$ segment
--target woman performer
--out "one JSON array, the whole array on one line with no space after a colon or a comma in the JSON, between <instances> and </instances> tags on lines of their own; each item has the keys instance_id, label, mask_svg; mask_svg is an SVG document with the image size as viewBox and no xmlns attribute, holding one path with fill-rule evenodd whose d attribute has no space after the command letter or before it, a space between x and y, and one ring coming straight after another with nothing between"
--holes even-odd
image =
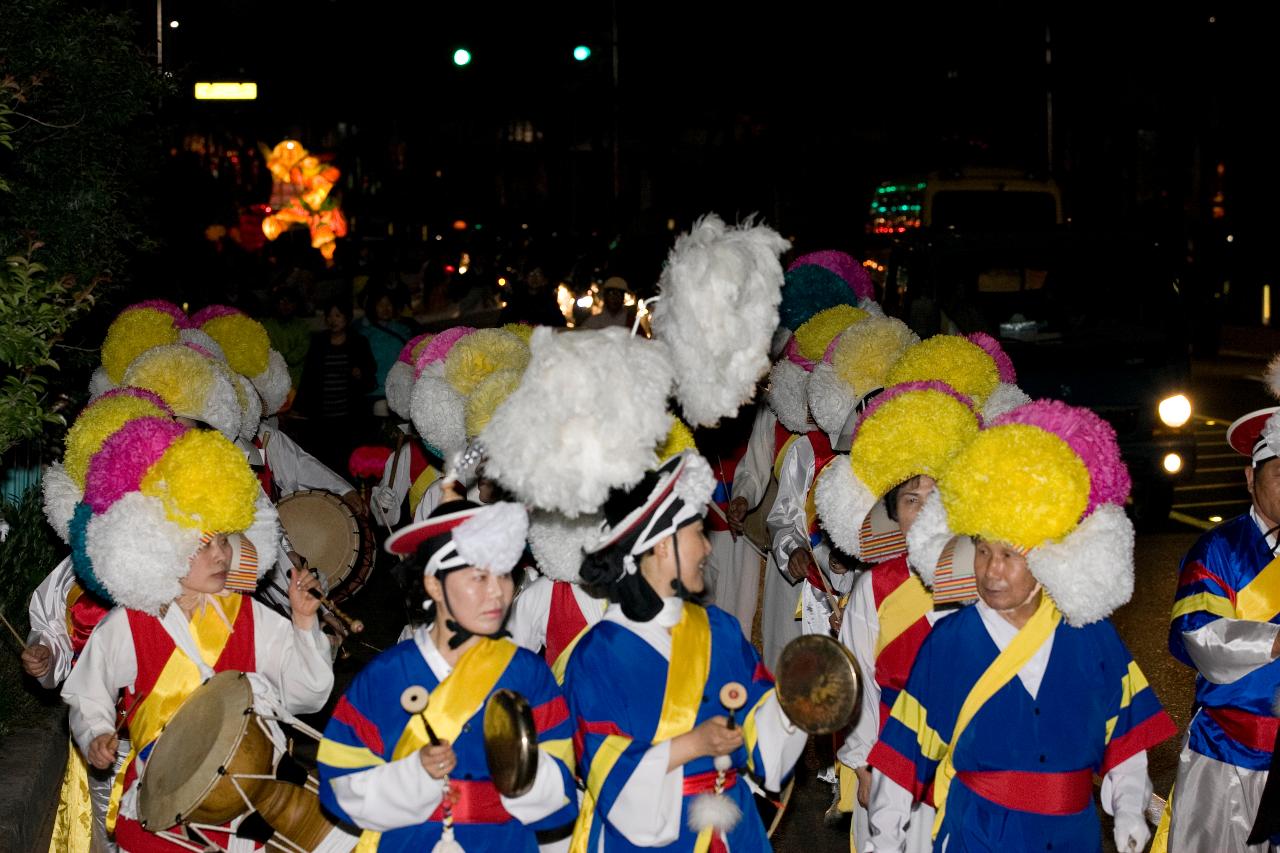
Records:
<instances>
[{"instance_id":1,"label":"woman performer","mask_svg":"<svg viewBox=\"0 0 1280 853\"><path fill-rule=\"evenodd\" d=\"M70 530L78 576L98 578L117 605L95 629L64 686L73 737L91 765L104 769L113 763L119 734L127 724L134 748L115 784L108 813L108 826L124 851L173 851L189 849L142 828L137 818L137 788L152 744L189 695L214 673L229 670L254 673L255 695L293 714L318 711L328 698L333 679L327 643L313 629L318 601L307 592L318 584L312 576L299 576L290 584L292 623L244 595L224 591L232 552L226 536L276 521L241 451L218 433L185 427L165 418L141 418L127 424L105 441L88 466L83 503L77 507ZM124 721L118 723L117 702L123 690ZM209 833L217 844L232 843L220 833Z\"/></svg>"},{"instance_id":2,"label":"woman performer","mask_svg":"<svg viewBox=\"0 0 1280 853\"><path fill-rule=\"evenodd\" d=\"M767 851L770 846L743 773L748 771L769 790L778 791L804 748L806 734L792 726L776 700L771 677L734 618L718 608L696 603L705 586L703 572L710 550L701 519L715 484L703 458L687 450L651 473L628 492L615 492L605 506L605 532L583 569L583 581L608 588L610 604L602 621L590 628L570 654L564 679L572 717L577 723L586 790L572 850L630 850L644 846L673 850ZM727 707L740 709L731 722L724 700L734 698Z\"/></svg>"},{"instance_id":3,"label":"woman performer","mask_svg":"<svg viewBox=\"0 0 1280 853\"><path fill-rule=\"evenodd\" d=\"M335 814L364 829L359 850L399 851L466 850L536 851L538 833L572 823L577 807L572 776L571 730L566 703L548 666L536 655L513 644L502 631L514 591L511 571L523 553L528 518L522 505L504 502L481 506L461 499L441 503L427 519L398 531L386 544L388 551L407 557L399 568L412 605L427 610L427 619L409 638L377 657L356 677L334 710L319 751L322 803ZM492 781L486 755L483 720L488 697L503 687L521 694L532 708L539 746L533 786L520 796L501 795Z\"/></svg>"}]
</instances>

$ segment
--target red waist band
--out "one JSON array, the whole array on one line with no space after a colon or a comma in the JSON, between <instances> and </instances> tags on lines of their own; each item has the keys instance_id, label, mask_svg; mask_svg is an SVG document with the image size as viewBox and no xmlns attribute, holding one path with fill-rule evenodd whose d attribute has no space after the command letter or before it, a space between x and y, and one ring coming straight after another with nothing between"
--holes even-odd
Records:
<instances>
[{"instance_id":1,"label":"red waist band","mask_svg":"<svg viewBox=\"0 0 1280 853\"><path fill-rule=\"evenodd\" d=\"M683 795L688 796L714 792L717 774L715 770L702 773L685 776L683 783ZM723 790L728 790L736 784L736 770L730 769L725 775Z\"/></svg>"},{"instance_id":2,"label":"red waist band","mask_svg":"<svg viewBox=\"0 0 1280 853\"><path fill-rule=\"evenodd\" d=\"M1092 769L1086 768L1080 770L1056 773L1048 772L1001 771L959 771L956 778L972 791L985 799L1012 810L1044 815L1066 815L1078 813L1088 806L1092 798Z\"/></svg>"},{"instance_id":3,"label":"red waist band","mask_svg":"<svg viewBox=\"0 0 1280 853\"><path fill-rule=\"evenodd\" d=\"M1274 750L1280 725L1280 718L1271 716L1261 716L1233 708L1217 707L1204 707L1205 713L1218 724L1230 738L1256 751L1270 753Z\"/></svg>"},{"instance_id":4,"label":"red waist band","mask_svg":"<svg viewBox=\"0 0 1280 853\"><path fill-rule=\"evenodd\" d=\"M499 792L490 780L473 781L450 779L447 796L452 802L452 815L455 823L466 824L496 824L508 822L512 817L502 805ZM438 822L444 819L443 802L431 815L428 820Z\"/></svg>"}]
</instances>

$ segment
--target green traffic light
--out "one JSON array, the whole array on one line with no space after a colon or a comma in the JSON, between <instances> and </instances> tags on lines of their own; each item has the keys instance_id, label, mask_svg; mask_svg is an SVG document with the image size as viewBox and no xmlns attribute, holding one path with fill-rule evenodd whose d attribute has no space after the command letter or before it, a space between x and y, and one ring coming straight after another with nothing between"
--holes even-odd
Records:
<instances>
[{"instance_id":1,"label":"green traffic light","mask_svg":"<svg viewBox=\"0 0 1280 853\"><path fill-rule=\"evenodd\" d=\"M466 48L458 48L453 55L453 61L455 65L461 67L470 64L472 57L471 53Z\"/></svg>"},{"instance_id":2,"label":"green traffic light","mask_svg":"<svg viewBox=\"0 0 1280 853\"><path fill-rule=\"evenodd\" d=\"M592 52L589 46L583 45L579 45L574 48L573 52L573 56L576 61L584 61L590 58Z\"/></svg>"}]
</instances>

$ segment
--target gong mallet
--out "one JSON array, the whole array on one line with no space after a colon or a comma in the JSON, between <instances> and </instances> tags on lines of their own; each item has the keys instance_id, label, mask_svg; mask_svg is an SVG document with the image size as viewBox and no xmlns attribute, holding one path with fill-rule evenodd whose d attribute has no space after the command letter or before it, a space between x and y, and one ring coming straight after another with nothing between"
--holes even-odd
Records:
<instances>
[{"instance_id":1,"label":"gong mallet","mask_svg":"<svg viewBox=\"0 0 1280 853\"><path fill-rule=\"evenodd\" d=\"M428 721L425 714L429 699L428 691L420 685L414 685L405 689L401 695L401 706L407 713L419 715L424 725L426 733L432 746L440 746L441 742ZM441 843L454 841L453 829L452 802L449 779L447 775L443 779L444 790L442 798L443 817Z\"/></svg>"}]
</instances>

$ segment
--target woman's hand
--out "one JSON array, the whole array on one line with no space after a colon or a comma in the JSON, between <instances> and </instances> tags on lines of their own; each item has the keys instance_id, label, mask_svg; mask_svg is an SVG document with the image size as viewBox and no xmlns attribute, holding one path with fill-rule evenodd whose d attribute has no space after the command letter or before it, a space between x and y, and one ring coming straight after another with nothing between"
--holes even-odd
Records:
<instances>
[{"instance_id":1,"label":"woman's hand","mask_svg":"<svg viewBox=\"0 0 1280 853\"><path fill-rule=\"evenodd\" d=\"M91 741L86 758L91 765L100 770L105 770L111 767L115 762L118 743L118 738L114 732L97 736Z\"/></svg>"},{"instance_id":2,"label":"woman's hand","mask_svg":"<svg viewBox=\"0 0 1280 853\"><path fill-rule=\"evenodd\" d=\"M668 769L672 770L700 757L715 757L729 754L744 744L741 727L728 728L728 718L720 714L706 720L687 733L672 739Z\"/></svg>"},{"instance_id":3,"label":"woman's hand","mask_svg":"<svg viewBox=\"0 0 1280 853\"><path fill-rule=\"evenodd\" d=\"M429 745L422 747L419 751L419 757L424 769L433 779L443 779L456 767L457 759L451 745L443 740L439 745Z\"/></svg>"},{"instance_id":4,"label":"woman's hand","mask_svg":"<svg viewBox=\"0 0 1280 853\"><path fill-rule=\"evenodd\" d=\"M311 595L309 590L315 589L319 593L319 582L315 575L305 569L300 570L295 568L289 572L290 581L288 593L291 611L291 619L295 627L302 630L310 630L314 625L317 611L320 605L320 598Z\"/></svg>"}]
</instances>

